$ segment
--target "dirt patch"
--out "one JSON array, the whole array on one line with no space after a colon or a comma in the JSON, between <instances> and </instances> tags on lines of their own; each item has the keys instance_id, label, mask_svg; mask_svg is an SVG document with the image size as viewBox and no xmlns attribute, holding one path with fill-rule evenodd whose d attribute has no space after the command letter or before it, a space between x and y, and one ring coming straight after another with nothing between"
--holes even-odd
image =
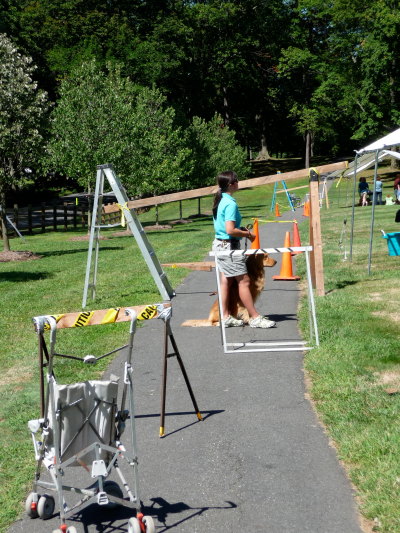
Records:
<instances>
[{"instance_id":1,"label":"dirt patch","mask_svg":"<svg viewBox=\"0 0 400 533\"><path fill-rule=\"evenodd\" d=\"M5 372L2 372L0 379L0 386L15 384L19 384L29 382L31 378L31 373L25 368L12 367Z\"/></svg>"},{"instance_id":2,"label":"dirt patch","mask_svg":"<svg viewBox=\"0 0 400 533\"><path fill-rule=\"evenodd\" d=\"M375 316L383 318L388 319L397 323L400 321L400 313L396 312L398 313L387 311L376 311L378 312L373 312L372 315ZM397 302L392 302L395 303Z\"/></svg>"},{"instance_id":3,"label":"dirt patch","mask_svg":"<svg viewBox=\"0 0 400 533\"><path fill-rule=\"evenodd\" d=\"M156 231L168 229L172 229L172 226L170 225L153 225L151 226L146 226L144 229L147 231Z\"/></svg>"},{"instance_id":4,"label":"dirt patch","mask_svg":"<svg viewBox=\"0 0 400 533\"><path fill-rule=\"evenodd\" d=\"M179 220L174 220L170 222L173 225L177 225L186 224L190 223L190 220L184 219L177 219Z\"/></svg>"},{"instance_id":5,"label":"dirt patch","mask_svg":"<svg viewBox=\"0 0 400 533\"><path fill-rule=\"evenodd\" d=\"M132 234L130 230L126 230L122 231L114 232L112 234L113 237L121 237L132 236Z\"/></svg>"},{"instance_id":6,"label":"dirt patch","mask_svg":"<svg viewBox=\"0 0 400 533\"><path fill-rule=\"evenodd\" d=\"M75 236L70 238L69 240L72 241L89 241L90 238L90 234L85 234L87 235ZM101 236L100 235L99 240L107 240L107 237Z\"/></svg>"},{"instance_id":7,"label":"dirt patch","mask_svg":"<svg viewBox=\"0 0 400 533\"><path fill-rule=\"evenodd\" d=\"M395 371L376 372L375 375L376 376L378 380L378 384L386 386L391 386L391 388L398 389L396 390L400 391L400 371L394 370Z\"/></svg>"},{"instance_id":8,"label":"dirt patch","mask_svg":"<svg viewBox=\"0 0 400 533\"><path fill-rule=\"evenodd\" d=\"M0 254L0 262L26 261L34 260L42 258L41 256L28 251L2 251Z\"/></svg>"}]
</instances>

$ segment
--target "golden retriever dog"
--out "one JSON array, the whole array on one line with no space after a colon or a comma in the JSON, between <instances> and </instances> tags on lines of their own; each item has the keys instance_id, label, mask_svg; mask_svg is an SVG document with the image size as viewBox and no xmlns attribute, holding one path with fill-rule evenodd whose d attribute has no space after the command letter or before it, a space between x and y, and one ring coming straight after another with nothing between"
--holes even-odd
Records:
<instances>
[{"instance_id":1,"label":"golden retriever dog","mask_svg":"<svg viewBox=\"0 0 400 533\"><path fill-rule=\"evenodd\" d=\"M264 288L265 284L265 277L264 266L274 266L277 262L266 254L255 254L248 257L246 264L249 277L250 277L250 291L255 303ZM238 285L236 281L234 281L229 294L229 314L243 320L246 325L249 321L249 315L247 310L241 301L239 295ZM208 320L212 325L219 325L219 313L218 298L211 308Z\"/></svg>"},{"instance_id":2,"label":"golden retriever dog","mask_svg":"<svg viewBox=\"0 0 400 533\"><path fill-rule=\"evenodd\" d=\"M254 303L264 288L265 284L265 276L264 267L272 267L276 264L276 260L268 256L268 254L255 254L249 256L247 260L247 268L250 279L250 289ZM229 313L233 316L240 318L246 323L250 322L248 312L241 301L239 296L238 285L235 280L229 294ZM215 326L219 325L219 306L217 298L214 302L211 308L208 319L188 320L181 325L194 327L209 326Z\"/></svg>"}]
</instances>

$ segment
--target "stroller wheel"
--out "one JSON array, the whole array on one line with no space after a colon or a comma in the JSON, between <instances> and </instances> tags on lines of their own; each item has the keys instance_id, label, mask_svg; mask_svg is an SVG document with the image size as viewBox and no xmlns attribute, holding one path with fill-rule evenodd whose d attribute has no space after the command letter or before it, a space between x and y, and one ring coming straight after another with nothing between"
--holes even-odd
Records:
<instances>
[{"instance_id":1,"label":"stroller wheel","mask_svg":"<svg viewBox=\"0 0 400 533\"><path fill-rule=\"evenodd\" d=\"M128 524L128 533L141 533L141 529L139 521L136 517L133 517L129 519Z\"/></svg>"},{"instance_id":2,"label":"stroller wheel","mask_svg":"<svg viewBox=\"0 0 400 533\"><path fill-rule=\"evenodd\" d=\"M110 480L108 480L103 483L104 491L109 495L114 496L119 498L123 498L123 493L120 487L117 482ZM119 505L118 503L114 502L110 502L104 506L107 509L113 509Z\"/></svg>"},{"instance_id":3,"label":"stroller wheel","mask_svg":"<svg viewBox=\"0 0 400 533\"><path fill-rule=\"evenodd\" d=\"M53 515L55 506L55 502L53 497L46 494L42 496L41 496L38 502L37 509L38 516L42 519L45 520L49 518Z\"/></svg>"},{"instance_id":4,"label":"stroller wheel","mask_svg":"<svg viewBox=\"0 0 400 533\"><path fill-rule=\"evenodd\" d=\"M26 513L29 517L33 519L38 517L37 504L37 503L40 498L40 497L37 493L31 492L28 496L25 503L25 509ZM32 507L32 503L34 503L34 499L36 496L36 505Z\"/></svg>"},{"instance_id":5,"label":"stroller wheel","mask_svg":"<svg viewBox=\"0 0 400 533\"><path fill-rule=\"evenodd\" d=\"M145 533L155 533L155 527L153 519L151 516L144 516L142 520L146 527L145 531L147 532Z\"/></svg>"}]
</instances>

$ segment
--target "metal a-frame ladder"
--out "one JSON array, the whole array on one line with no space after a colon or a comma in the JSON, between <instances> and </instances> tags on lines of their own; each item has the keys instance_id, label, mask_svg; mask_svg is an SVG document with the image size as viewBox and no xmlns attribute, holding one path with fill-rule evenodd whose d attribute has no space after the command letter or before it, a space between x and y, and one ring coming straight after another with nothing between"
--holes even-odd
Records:
<instances>
[{"instance_id":1,"label":"metal a-frame ladder","mask_svg":"<svg viewBox=\"0 0 400 533\"><path fill-rule=\"evenodd\" d=\"M272 198L270 211L273 211L275 207L276 203L276 196L279 183L281 183L284 191L285 191L288 202L290 207L292 211L296 211L294 206L290 195L286 184L284 180L281 180L281 182L275 182L274 185L273 197Z\"/></svg>"},{"instance_id":2,"label":"metal a-frame ladder","mask_svg":"<svg viewBox=\"0 0 400 533\"><path fill-rule=\"evenodd\" d=\"M96 294L97 273L99 250L99 238L101 228L107 228L120 226L120 223L114 224L101 224L102 214L102 201L104 193L104 183L106 178L115 196L118 204L129 228L137 243L152 276L164 301L169 301L175 296L175 292L171 286L166 274L164 272L141 224L137 217L135 210L128 207L128 198L125 190L115 173L113 166L109 164L97 165L96 185L93 206L93 211L91 223L89 246L85 279L82 304L82 308L86 307L89 289L93 301Z\"/></svg>"}]
</instances>

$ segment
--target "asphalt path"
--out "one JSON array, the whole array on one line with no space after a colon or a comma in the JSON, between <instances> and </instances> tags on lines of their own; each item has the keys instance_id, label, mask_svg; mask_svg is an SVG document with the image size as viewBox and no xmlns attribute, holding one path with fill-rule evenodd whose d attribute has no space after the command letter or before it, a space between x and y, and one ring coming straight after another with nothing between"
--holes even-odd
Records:
<instances>
[{"instance_id":1,"label":"asphalt path","mask_svg":"<svg viewBox=\"0 0 400 533\"><path fill-rule=\"evenodd\" d=\"M145 514L153 516L157 532L203 533L207 532L230 533L245 531L257 533L361 533L353 490L308 400L304 380L302 351L223 354L219 327L195 328L180 326L187 319L206 318L214 297L209 294L216 290L215 272L190 272L176 291L177 295L173 302L172 330L204 420L198 421L176 358L168 358L166 436L159 439L160 395L164 332L162 320L150 320L135 335L134 375L140 492ZM280 272L280 257L275 267L266 269L266 286L257 305L261 312L276 320L277 328L263 331L246 328L227 329L228 340L300 340L296 312L299 294L298 281L272 281L272 275ZM68 525L74 525L79 533L122 533L127 531L127 521L132 512L122 507L108 512L95 504L67 521ZM46 521L29 519L23 516L10 528L9 533L29 532L34 533L50 532L61 524L56 515ZM283 246L285 231L293 229L290 224L265 224L260 229L262 247ZM112 362L106 374L122 375L124 358L123 353ZM293 218L291 213L286 213L280 220ZM302 218L298 211L294 214L298 219ZM79 479L80 468L74 475Z\"/></svg>"}]
</instances>

